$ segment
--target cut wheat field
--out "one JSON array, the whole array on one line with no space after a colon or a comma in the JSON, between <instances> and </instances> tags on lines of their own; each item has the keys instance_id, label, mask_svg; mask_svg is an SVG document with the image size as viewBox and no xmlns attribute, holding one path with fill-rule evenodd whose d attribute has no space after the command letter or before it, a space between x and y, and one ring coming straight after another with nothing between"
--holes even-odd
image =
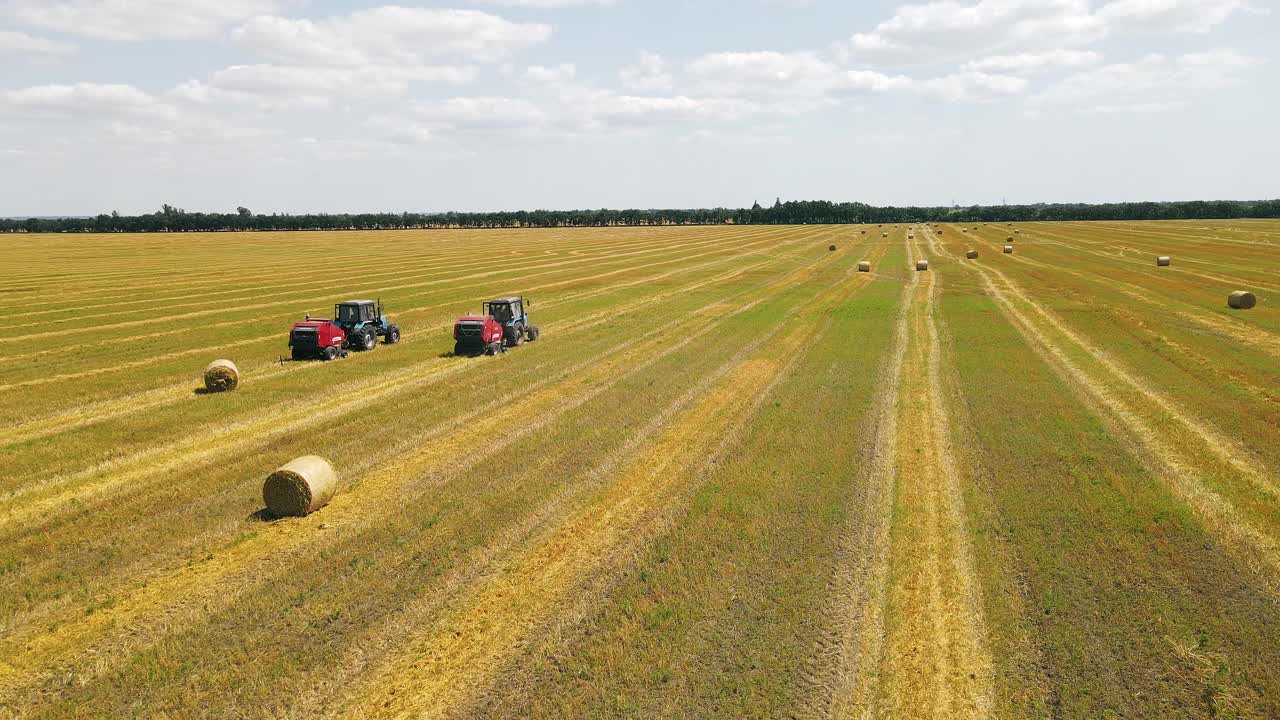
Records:
<instances>
[{"instance_id":1,"label":"cut wheat field","mask_svg":"<svg viewBox=\"0 0 1280 720\"><path fill-rule=\"evenodd\" d=\"M1280 221L1206 221L141 235L7 235L0 290L11 317L0 355L0 718L1280 718ZM381 298L404 341L333 362L285 362L289 324L351 298ZM525 295L542 339L494 357L453 357L452 322L494 296ZM263 510L263 479L293 457L323 455L341 479L331 503L306 518L275 519ZM241 385L231 393L201 394L203 367L221 357L237 363ZM1257 308L1232 311L1225 300L1234 289L1256 293Z\"/></svg>"}]
</instances>

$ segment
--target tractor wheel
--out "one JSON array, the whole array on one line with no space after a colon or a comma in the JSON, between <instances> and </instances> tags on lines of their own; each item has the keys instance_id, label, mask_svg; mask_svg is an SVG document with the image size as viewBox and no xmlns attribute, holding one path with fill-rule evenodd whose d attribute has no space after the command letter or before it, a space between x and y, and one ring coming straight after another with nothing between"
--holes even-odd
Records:
<instances>
[{"instance_id":1,"label":"tractor wheel","mask_svg":"<svg viewBox=\"0 0 1280 720\"><path fill-rule=\"evenodd\" d=\"M363 332L363 336L359 342L359 349L366 351L371 351L376 347L377 341L377 337L376 332L371 329L367 329Z\"/></svg>"},{"instance_id":2,"label":"tractor wheel","mask_svg":"<svg viewBox=\"0 0 1280 720\"><path fill-rule=\"evenodd\" d=\"M323 349L323 359L326 361L331 361L337 358L339 354L339 349L335 346L329 346Z\"/></svg>"},{"instance_id":3,"label":"tractor wheel","mask_svg":"<svg viewBox=\"0 0 1280 720\"><path fill-rule=\"evenodd\" d=\"M384 342L389 345L398 343L400 339L400 331L398 327L394 325L390 325L386 332Z\"/></svg>"},{"instance_id":4,"label":"tractor wheel","mask_svg":"<svg viewBox=\"0 0 1280 720\"><path fill-rule=\"evenodd\" d=\"M527 340L530 342L534 342L538 340L539 336L539 328L536 326L529 326L527 333Z\"/></svg>"},{"instance_id":5,"label":"tractor wheel","mask_svg":"<svg viewBox=\"0 0 1280 720\"><path fill-rule=\"evenodd\" d=\"M509 347L515 347L521 345L524 340L524 329L522 325L518 324L509 328L504 331L504 342Z\"/></svg>"}]
</instances>

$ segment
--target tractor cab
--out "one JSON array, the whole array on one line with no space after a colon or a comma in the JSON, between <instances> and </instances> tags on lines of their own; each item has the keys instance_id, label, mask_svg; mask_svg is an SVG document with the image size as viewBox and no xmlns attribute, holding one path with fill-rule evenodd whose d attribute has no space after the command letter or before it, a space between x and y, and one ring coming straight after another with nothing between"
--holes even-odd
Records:
<instances>
[{"instance_id":1,"label":"tractor cab","mask_svg":"<svg viewBox=\"0 0 1280 720\"><path fill-rule=\"evenodd\" d=\"M524 311L524 300L520 297L509 297L496 299L483 304L483 315L493 318L497 322L505 327L512 326L519 322L527 324L527 318Z\"/></svg>"},{"instance_id":2,"label":"tractor cab","mask_svg":"<svg viewBox=\"0 0 1280 720\"><path fill-rule=\"evenodd\" d=\"M361 324L374 322L381 314L381 310L372 300L354 300L335 304L334 321L343 326L354 327Z\"/></svg>"},{"instance_id":3,"label":"tractor cab","mask_svg":"<svg viewBox=\"0 0 1280 720\"><path fill-rule=\"evenodd\" d=\"M367 351L374 349L380 339L387 344L394 344L400 341L400 331L396 325L389 322L385 315L382 300L352 300L335 304L333 323L342 328L346 334L348 346L354 349Z\"/></svg>"}]
</instances>

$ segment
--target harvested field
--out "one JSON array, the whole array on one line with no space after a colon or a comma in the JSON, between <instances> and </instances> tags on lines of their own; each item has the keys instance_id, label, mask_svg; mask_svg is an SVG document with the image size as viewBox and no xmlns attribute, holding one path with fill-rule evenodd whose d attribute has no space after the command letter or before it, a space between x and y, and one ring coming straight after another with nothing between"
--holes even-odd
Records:
<instances>
[{"instance_id":1,"label":"harvested field","mask_svg":"<svg viewBox=\"0 0 1280 720\"><path fill-rule=\"evenodd\" d=\"M786 226L270 234L9 236L0 287L35 319L0 338L0 450L0 717L508 718L714 717L881 718L1280 717L1280 280L1280 221L881 226ZM284 362L289 323L353 297L381 297L405 339L332 362ZM526 295L543 338L495 357L454 357L451 320L510 293ZM364 280L342 272L343 248L360 242L382 270ZM1247 313L1223 301L1241 291L1252 293Z\"/></svg>"}]
</instances>

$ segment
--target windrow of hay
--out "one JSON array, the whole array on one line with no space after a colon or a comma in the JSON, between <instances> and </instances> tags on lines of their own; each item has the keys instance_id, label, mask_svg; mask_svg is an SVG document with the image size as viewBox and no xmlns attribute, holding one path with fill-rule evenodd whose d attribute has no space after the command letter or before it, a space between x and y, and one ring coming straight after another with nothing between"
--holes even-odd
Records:
<instances>
[{"instance_id":1,"label":"windrow of hay","mask_svg":"<svg viewBox=\"0 0 1280 720\"><path fill-rule=\"evenodd\" d=\"M1168 256L1157 256L1156 263L1157 267L1167 267L1171 265L1171 258Z\"/></svg>"},{"instance_id":2,"label":"windrow of hay","mask_svg":"<svg viewBox=\"0 0 1280 720\"><path fill-rule=\"evenodd\" d=\"M337 488L337 475L328 461L320 457L312 455L298 458L275 470L266 480L263 487L263 498L269 512L275 517L304 517L326 505L335 495Z\"/></svg>"},{"instance_id":3,"label":"windrow of hay","mask_svg":"<svg viewBox=\"0 0 1280 720\"><path fill-rule=\"evenodd\" d=\"M861 261L858 265L858 272L870 272L871 268L871 263L868 261Z\"/></svg>"},{"instance_id":4,"label":"windrow of hay","mask_svg":"<svg viewBox=\"0 0 1280 720\"><path fill-rule=\"evenodd\" d=\"M231 360L220 359L214 361L207 366L204 372L204 381L206 389L210 392L222 392L234 390L239 386L239 374L237 366Z\"/></svg>"},{"instance_id":5,"label":"windrow of hay","mask_svg":"<svg viewBox=\"0 0 1280 720\"><path fill-rule=\"evenodd\" d=\"M1252 292L1244 291L1233 291L1228 298L1228 306L1234 309L1250 309L1256 306L1256 297Z\"/></svg>"},{"instance_id":6,"label":"windrow of hay","mask_svg":"<svg viewBox=\"0 0 1280 720\"><path fill-rule=\"evenodd\" d=\"M974 249L970 249L966 251L966 258L971 259L976 259L978 256L978 251Z\"/></svg>"},{"instance_id":7,"label":"windrow of hay","mask_svg":"<svg viewBox=\"0 0 1280 720\"><path fill-rule=\"evenodd\" d=\"M1005 245L1003 248L1003 252L1006 254L1011 254L1015 251L1014 250L1012 245Z\"/></svg>"},{"instance_id":8,"label":"windrow of hay","mask_svg":"<svg viewBox=\"0 0 1280 720\"><path fill-rule=\"evenodd\" d=\"M928 271L928 260L919 260L916 264L917 271Z\"/></svg>"}]
</instances>

